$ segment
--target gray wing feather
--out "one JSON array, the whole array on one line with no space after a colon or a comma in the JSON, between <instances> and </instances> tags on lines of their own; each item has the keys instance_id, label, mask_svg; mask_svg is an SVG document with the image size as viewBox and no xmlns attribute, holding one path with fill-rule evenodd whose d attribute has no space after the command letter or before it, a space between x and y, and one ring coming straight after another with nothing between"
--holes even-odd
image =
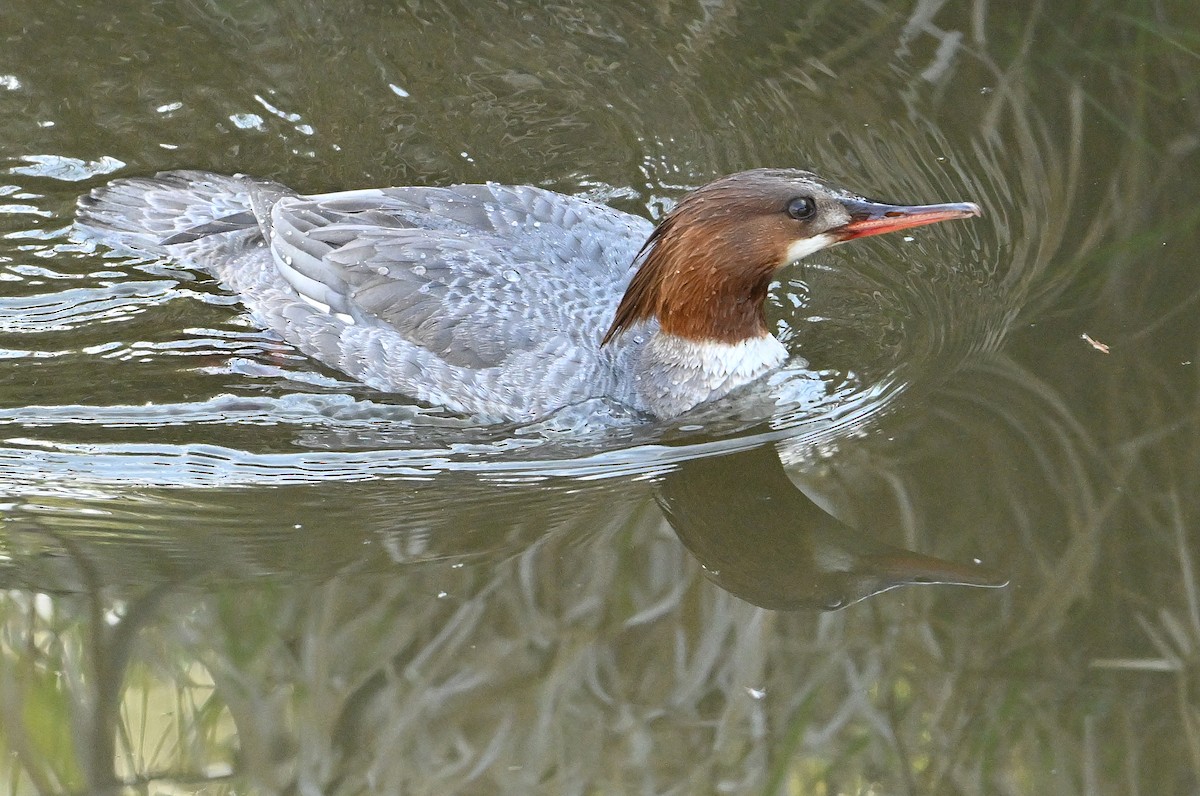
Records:
<instances>
[{"instance_id":1,"label":"gray wing feather","mask_svg":"<svg viewBox=\"0 0 1200 796\"><path fill-rule=\"evenodd\" d=\"M272 183L195 171L162 172L153 178L140 177L120 179L95 189L79 199L77 224L96 238L115 248L156 257L164 256L172 238L191 239L188 235L193 230L221 224L223 219L235 219L229 226L230 231L254 225L252 218L246 216L252 192L266 193L274 199L287 193L288 189Z\"/></svg>"},{"instance_id":2,"label":"gray wing feather","mask_svg":"<svg viewBox=\"0 0 1200 796\"><path fill-rule=\"evenodd\" d=\"M500 367L518 354L560 347L568 354L581 347L596 356L598 337L624 287L634 256L649 231L649 222L607 207L530 187L479 185L448 188L403 188L349 192L322 196L283 198L272 208L270 246L278 270L298 293L362 324L383 324L452 365L475 369Z\"/></svg>"},{"instance_id":3,"label":"gray wing feather","mask_svg":"<svg viewBox=\"0 0 1200 796\"><path fill-rule=\"evenodd\" d=\"M404 392L429 403L496 418L526 419L598 396L637 405L628 361L636 341L600 348L599 343L632 272L632 263L652 228L646 220L601 205L531 187L487 185L354 191L304 197L271 182L196 172L170 172L153 177L118 180L80 199L79 224L108 243L209 270L242 298L258 320L316 358L378 389Z\"/></svg>"}]
</instances>

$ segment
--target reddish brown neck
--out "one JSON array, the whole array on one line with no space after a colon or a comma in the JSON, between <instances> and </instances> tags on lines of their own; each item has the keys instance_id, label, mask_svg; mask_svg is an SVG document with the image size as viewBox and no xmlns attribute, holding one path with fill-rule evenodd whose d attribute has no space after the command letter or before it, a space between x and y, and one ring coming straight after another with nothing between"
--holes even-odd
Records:
<instances>
[{"instance_id":1,"label":"reddish brown neck","mask_svg":"<svg viewBox=\"0 0 1200 796\"><path fill-rule=\"evenodd\" d=\"M776 248L742 234L730 234L726 225L685 224L670 216L654 232L644 248L644 259L621 300L612 325L604 338L605 343L639 322L657 318L662 332L687 339L729 343L760 337L768 333L763 307L771 277L777 265Z\"/></svg>"}]
</instances>

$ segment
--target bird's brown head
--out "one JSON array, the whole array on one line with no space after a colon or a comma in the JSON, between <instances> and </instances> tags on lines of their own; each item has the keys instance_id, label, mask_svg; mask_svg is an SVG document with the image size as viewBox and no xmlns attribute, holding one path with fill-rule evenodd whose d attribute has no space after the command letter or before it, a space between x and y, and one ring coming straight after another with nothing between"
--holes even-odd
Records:
<instances>
[{"instance_id":1,"label":"bird's brown head","mask_svg":"<svg viewBox=\"0 0 1200 796\"><path fill-rule=\"evenodd\" d=\"M725 176L686 195L655 229L639 254L641 265L629 285L602 344L640 322L656 318L663 332L691 340L732 343L768 334L763 305L772 276L778 268L828 246L861 237L953 219L981 215L979 206L969 203L911 206L891 205L870 201L829 185L812 173L795 170L759 169Z\"/></svg>"}]
</instances>

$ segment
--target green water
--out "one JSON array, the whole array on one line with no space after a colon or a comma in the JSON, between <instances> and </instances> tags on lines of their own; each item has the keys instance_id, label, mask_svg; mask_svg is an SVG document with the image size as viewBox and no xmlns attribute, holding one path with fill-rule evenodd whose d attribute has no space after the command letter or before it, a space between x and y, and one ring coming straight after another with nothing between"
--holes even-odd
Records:
<instances>
[{"instance_id":1,"label":"green water","mask_svg":"<svg viewBox=\"0 0 1200 796\"><path fill-rule=\"evenodd\" d=\"M1075 2L1058 4L773 2L534 3L229 1L82 4L12 0L0 7L0 751L0 791L16 794L1194 793L1200 790L1200 537L1200 209L1200 11L1191 3ZM632 429L485 427L349 383L261 331L211 278L165 264L111 256L69 236L75 198L108 179L183 167L263 175L308 192L392 184L529 183L595 198L655 218L685 191L725 172L766 165L810 168L863 194L897 202L979 201L985 217L845 246L780 274L768 315L798 360L771 385L792 397L753 411L732 407ZM908 585L924 579L1006 587Z\"/></svg>"}]
</instances>

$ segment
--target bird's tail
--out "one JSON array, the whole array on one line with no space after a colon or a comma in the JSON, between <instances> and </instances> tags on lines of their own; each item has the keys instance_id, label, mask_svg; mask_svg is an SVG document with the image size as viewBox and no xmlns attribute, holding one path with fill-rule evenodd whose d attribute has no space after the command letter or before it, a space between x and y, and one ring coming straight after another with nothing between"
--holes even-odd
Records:
<instances>
[{"instance_id":1,"label":"bird's tail","mask_svg":"<svg viewBox=\"0 0 1200 796\"><path fill-rule=\"evenodd\" d=\"M97 188L78 200L76 227L85 235L98 240L112 248L145 256L161 257L167 254L166 246L192 241L204 235L257 227L254 211L255 197L263 192L264 184L250 178L225 176L201 171L173 171L160 173L151 178L140 177L119 179Z\"/></svg>"}]
</instances>

